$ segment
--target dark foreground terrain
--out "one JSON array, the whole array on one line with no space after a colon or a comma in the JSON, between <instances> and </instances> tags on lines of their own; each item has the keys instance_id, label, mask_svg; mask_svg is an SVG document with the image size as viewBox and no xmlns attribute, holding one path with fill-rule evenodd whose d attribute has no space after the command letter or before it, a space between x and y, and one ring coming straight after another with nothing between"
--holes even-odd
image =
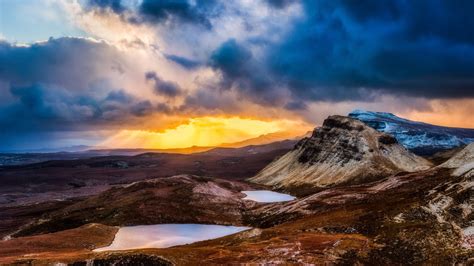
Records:
<instances>
[{"instance_id":1,"label":"dark foreground terrain","mask_svg":"<svg viewBox=\"0 0 474 266\"><path fill-rule=\"evenodd\" d=\"M241 182L204 179L199 177L183 176L140 182L126 187L113 189L91 198L55 210L19 231L12 239L0 242L0 262L43 263L63 262L69 263L138 258L156 263L189 264L198 261L207 264L218 264L235 262L276 263L316 263L331 262L344 264L349 263L418 264L422 263L439 264L470 263L474 255L472 235L464 235L462 229L471 226L473 221L471 186L473 181L466 177L453 177L449 169L440 168L414 174L402 174L393 176L365 185L333 188L286 203L263 204L242 200L239 189L254 189ZM173 248L96 253L91 250L110 244L119 225L158 223L169 223L178 222L231 224L251 226L255 228L227 237ZM181 199L173 200L177 195L181 195ZM136 201L142 198L141 205ZM116 201L108 203L112 198Z\"/></svg>"}]
</instances>

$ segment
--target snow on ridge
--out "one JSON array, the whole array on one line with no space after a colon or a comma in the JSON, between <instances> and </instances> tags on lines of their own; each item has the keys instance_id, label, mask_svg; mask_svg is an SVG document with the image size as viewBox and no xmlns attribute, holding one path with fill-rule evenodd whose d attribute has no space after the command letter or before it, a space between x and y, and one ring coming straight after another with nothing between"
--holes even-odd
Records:
<instances>
[{"instance_id":1,"label":"snow on ridge","mask_svg":"<svg viewBox=\"0 0 474 266\"><path fill-rule=\"evenodd\" d=\"M382 119L387 119L396 121L401 122L415 124L426 124L421 122L413 121L403 118L397 116L392 113L386 112L380 112L368 111L361 109L356 109L349 113L349 117L353 117L358 119L364 121L364 118L369 120Z\"/></svg>"},{"instance_id":2,"label":"snow on ridge","mask_svg":"<svg viewBox=\"0 0 474 266\"><path fill-rule=\"evenodd\" d=\"M366 111L361 109L357 109L348 114L350 117L360 120L376 130L393 135L402 145L411 150L422 149L432 149L433 151L440 150L449 149L465 145L474 142L474 129L453 128L431 125L426 123L413 121L399 117L391 113Z\"/></svg>"}]
</instances>

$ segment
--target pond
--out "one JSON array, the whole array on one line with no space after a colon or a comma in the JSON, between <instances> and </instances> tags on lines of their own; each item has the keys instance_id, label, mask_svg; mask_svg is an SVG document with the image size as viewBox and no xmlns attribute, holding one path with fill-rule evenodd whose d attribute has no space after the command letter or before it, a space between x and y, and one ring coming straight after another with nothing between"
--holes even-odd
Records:
<instances>
[{"instance_id":1,"label":"pond","mask_svg":"<svg viewBox=\"0 0 474 266\"><path fill-rule=\"evenodd\" d=\"M122 250L148 248L163 248L180 245L193 243L199 241L213 239L237 233L252 228L248 227L228 226L218 225L195 224L160 224L156 225L146 225L121 227L116 234L114 239L110 246L95 249L94 251L98 252L103 251Z\"/></svg>"},{"instance_id":2,"label":"pond","mask_svg":"<svg viewBox=\"0 0 474 266\"><path fill-rule=\"evenodd\" d=\"M264 203L279 202L290 201L296 199L296 198L290 195L267 190L257 190L255 191L240 191L243 193L247 195L244 199L251 200Z\"/></svg>"}]
</instances>

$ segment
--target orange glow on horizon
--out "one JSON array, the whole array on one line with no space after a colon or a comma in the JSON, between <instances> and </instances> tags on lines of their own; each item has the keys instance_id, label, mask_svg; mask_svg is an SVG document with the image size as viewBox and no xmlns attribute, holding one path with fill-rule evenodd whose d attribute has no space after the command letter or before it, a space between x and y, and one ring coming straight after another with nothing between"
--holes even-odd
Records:
<instances>
[{"instance_id":1,"label":"orange glow on horizon","mask_svg":"<svg viewBox=\"0 0 474 266\"><path fill-rule=\"evenodd\" d=\"M116 148L166 149L185 148L196 146L206 147L238 142L268 134L280 132L288 132L295 137L303 134L313 128L305 122L282 119L278 120L267 121L251 118L229 117L199 117L189 119L187 123L181 124L173 128L166 129L160 132L144 130L122 130L98 145L99 147Z\"/></svg>"},{"instance_id":2,"label":"orange glow on horizon","mask_svg":"<svg viewBox=\"0 0 474 266\"><path fill-rule=\"evenodd\" d=\"M415 121L419 121L431 124L450 127L474 128L474 115L472 115L474 111L474 99L457 99L455 100L432 100L430 103L430 109L423 111L414 111L407 113L404 117Z\"/></svg>"}]
</instances>

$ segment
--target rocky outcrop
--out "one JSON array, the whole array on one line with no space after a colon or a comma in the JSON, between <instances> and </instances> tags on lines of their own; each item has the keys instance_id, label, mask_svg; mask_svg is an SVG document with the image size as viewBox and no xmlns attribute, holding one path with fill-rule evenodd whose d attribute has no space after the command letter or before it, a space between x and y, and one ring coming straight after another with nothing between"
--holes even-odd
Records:
<instances>
[{"instance_id":1,"label":"rocky outcrop","mask_svg":"<svg viewBox=\"0 0 474 266\"><path fill-rule=\"evenodd\" d=\"M450 168L455 169L452 174L456 176L465 175L469 177L474 177L474 143L471 143L463 149L457 153L451 158L439 166L445 168Z\"/></svg>"},{"instance_id":2,"label":"rocky outcrop","mask_svg":"<svg viewBox=\"0 0 474 266\"><path fill-rule=\"evenodd\" d=\"M341 116L330 116L324 122L322 127L315 129L311 137L301 140L294 149L270 164L249 181L281 188L288 188L309 185L319 187L327 187L345 183L356 184L379 179L400 172L411 172L428 169L431 165L428 161L411 153L398 143L395 138L387 134L379 132L360 121L352 118Z\"/></svg>"}]
</instances>

